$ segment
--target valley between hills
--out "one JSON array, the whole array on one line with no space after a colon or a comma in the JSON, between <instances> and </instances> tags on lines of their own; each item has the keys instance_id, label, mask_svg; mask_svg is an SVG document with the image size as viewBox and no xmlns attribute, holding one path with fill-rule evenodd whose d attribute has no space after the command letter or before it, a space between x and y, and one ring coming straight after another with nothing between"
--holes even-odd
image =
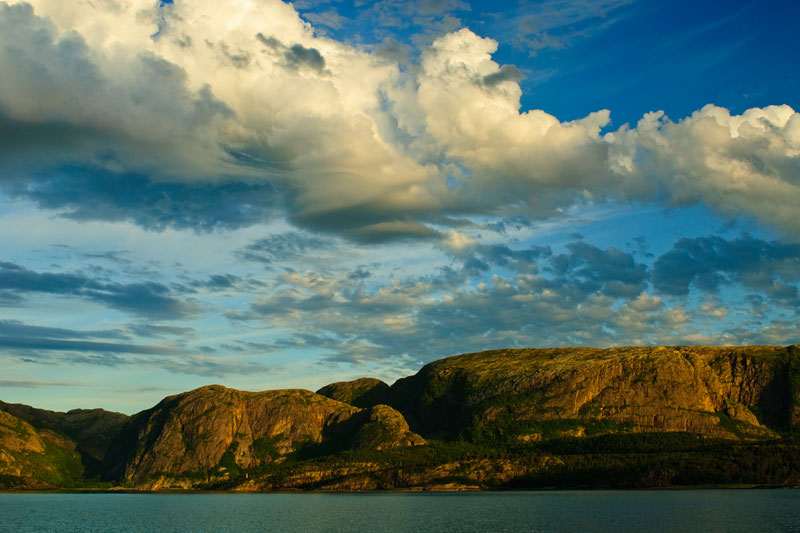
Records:
<instances>
[{"instance_id":1,"label":"valley between hills","mask_svg":"<svg viewBox=\"0 0 800 533\"><path fill-rule=\"evenodd\" d=\"M300 389L248 392L212 385L164 398L158 405L132 416L96 409L56 412L0 402L0 490L212 490L257 491L490 490L537 488L638 488L704 486L800 486L800 345L788 346L714 347L689 346L665 347L510 349L460 355L432 362L413 375L389 385L371 377L331 384L315 392Z\"/></svg>"}]
</instances>

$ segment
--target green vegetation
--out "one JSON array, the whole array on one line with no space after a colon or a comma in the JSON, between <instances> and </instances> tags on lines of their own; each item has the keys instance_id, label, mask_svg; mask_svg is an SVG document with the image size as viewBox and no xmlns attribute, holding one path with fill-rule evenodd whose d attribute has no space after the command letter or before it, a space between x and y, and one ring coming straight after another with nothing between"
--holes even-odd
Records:
<instances>
[{"instance_id":1,"label":"green vegetation","mask_svg":"<svg viewBox=\"0 0 800 533\"><path fill-rule=\"evenodd\" d=\"M282 434L271 437L264 437L257 439L253 442L253 450L256 458L263 462L264 461L273 461L279 458L281 454L278 448L278 444L286 438Z\"/></svg>"},{"instance_id":2,"label":"green vegetation","mask_svg":"<svg viewBox=\"0 0 800 533\"><path fill-rule=\"evenodd\" d=\"M241 470L235 459L235 454L238 448L238 441L233 441L227 450L223 454L220 459L216 469L214 471L215 474L220 474L224 472L231 478L236 478L241 474Z\"/></svg>"}]
</instances>

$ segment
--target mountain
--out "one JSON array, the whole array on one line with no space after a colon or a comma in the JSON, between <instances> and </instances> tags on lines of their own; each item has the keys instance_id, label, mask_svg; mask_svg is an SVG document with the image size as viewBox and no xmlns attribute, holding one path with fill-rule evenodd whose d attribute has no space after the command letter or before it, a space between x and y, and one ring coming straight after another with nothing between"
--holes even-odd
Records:
<instances>
[{"instance_id":1,"label":"mountain","mask_svg":"<svg viewBox=\"0 0 800 533\"><path fill-rule=\"evenodd\" d=\"M125 423L129 417L122 413L106 411L102 409L75 409L65 413L33 408L29 406L20 404L8 404L0 401L0 411L4 411L30 424L35 428L57 432L73 440L82 452L101 462L107 451L112 439Z\"/></svg>"},{"instance_id":2,"label":"mountain","mask_svg":"<svg viewBox=\"0 0 800 533\"><path fill-rule=\"evenodd\" d=\"M729 439L751 439L776 438L779 433L797 429L800 425L800 347L638 347L603 349L575 348L500 350L462 355L431 362L413 376L398 380L392 387L387 402L405 415L414 431L431 438L497 438L533 441L554 437L594 435L623 432L678 431Z\"/></svg>"},{"instance_id":3,"label":"mountain","mask_svg":"<svg viewBox=\"0 0 800 533\"><path fill-rule=\"evenodd\" d=\"M106 453L111 440L128 418L125 414L105 411L101 409L87 410L74 410L66 413L43 410L23 405L0 402L0 488L51 488L65 486L75 487L86 485L89 479L99 474L102 460Z\"/></svg>"},{"instance_id":4,"label":"mountain","mask_svg":"<svg viewBox=\"0 0 800 533\"><path fill-rule=\"evenodd\" d=\"M285 460L286 456L298 452L309 454L331 453L345 449L381 449L425 443L422 438L410 432L402 415L384 404L364 410L305 390L281 390L261 392L246 392L213 385L166 398L153 408L133 416L114 441L105 462L109 477L137 487L156 489L163 487L191 487L199 484L222 483L247 471Z\"/></svg>"},{"instance_id":5,"label":"mountain","mask_svg":"<svg viewBox=\"0 0 800 533\"><path fill-rule=\"evenodd\" d=\"M268 490L446 490L557 487L636 487L743 484L792 486L800 485L800 347L667 347L512 349L466 354L435 361L390 386L373 378L333 383L315 393L301 389L249 392L213 385L169 397L132 417L96 409L59 413L0 402L0 488L89 487L120 487L139 490L197 489Z\"/></svg>"}]
</instances>

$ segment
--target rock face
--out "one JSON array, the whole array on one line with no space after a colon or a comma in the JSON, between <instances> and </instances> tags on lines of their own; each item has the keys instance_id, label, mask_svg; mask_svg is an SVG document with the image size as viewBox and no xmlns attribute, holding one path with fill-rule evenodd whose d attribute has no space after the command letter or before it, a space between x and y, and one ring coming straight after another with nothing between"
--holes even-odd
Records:
<instances>
[{"instance_id":1,"label":"rock face","mask_svg":"<svg viewBox=\"0 0 800 533\"><path fill-rule=\"evenodd\" d=\"M469 354L439 360L423 367L416 375L399 380L393 385L387 402L405 415L412 429L425 437L512 438L527 442L561 436L578 436L626 431L681 431L734 439L753 439L774 437L779 432L798 428L800 404L800 346L727 348L713 347L641 347L602 349L580 348L503 350Z\"/></svg>"},{"instance_id":2,"label":"rock face","mask_svg":"<svg viewBox=\"0 0 800 533\"><path fill-rule=\"evenodd\" d=\"M106 458L107 470L110 476L139 487L154 489L170 486L192 486L197 483L229 478L266 463L281 462L285 456L302 448L313 454L350 448L355 437L357 446L375 449L423 441L419 436L411 434L401 415L386 405L366 411L305 390L283 390L260 392L245 392L214 385L167 398L151 409L135 415L120 433Z\"/></svg>"},{"instance_id":3,"label":"rock face","mask_svg":"<svg viewBox=\"0 0 800 533\"><path fill-rule=\"evenodd\" d=\"M363 408L370 407L380 404L385 403L389 393L390 387L382 381L374 378L361 378L352 381L342 382L338 382L327 385L318 390L317 394L348 404Z\"/></svg>"}]
</instances>

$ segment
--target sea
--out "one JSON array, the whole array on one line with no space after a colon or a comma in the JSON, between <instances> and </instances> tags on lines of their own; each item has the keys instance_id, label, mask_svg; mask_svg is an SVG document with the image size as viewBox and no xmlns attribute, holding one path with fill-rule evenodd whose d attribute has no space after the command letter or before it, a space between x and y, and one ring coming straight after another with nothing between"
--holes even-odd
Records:
<instances>
[{"instance_id":1,"label":"sea","mask_svg":"<svg viewBox=\"0 0 800 533\"><path fill-rule=\"evenodd\" d=\"M425 532L616 531L725 531L800 531L800 489L727 489L720 490L475 492L471 493L246 493L131 494L127 493L0 493L0 532L220 532L281 531L316 532Z\"/></svg>"}]
</instances>

